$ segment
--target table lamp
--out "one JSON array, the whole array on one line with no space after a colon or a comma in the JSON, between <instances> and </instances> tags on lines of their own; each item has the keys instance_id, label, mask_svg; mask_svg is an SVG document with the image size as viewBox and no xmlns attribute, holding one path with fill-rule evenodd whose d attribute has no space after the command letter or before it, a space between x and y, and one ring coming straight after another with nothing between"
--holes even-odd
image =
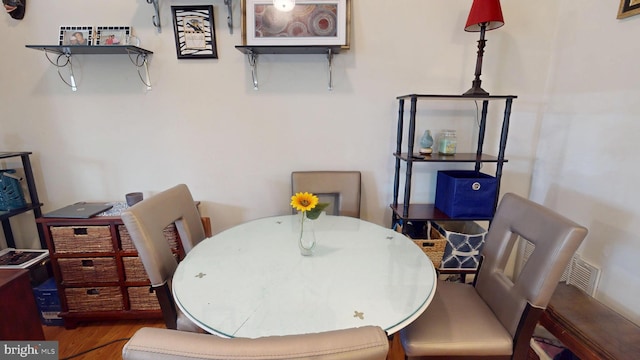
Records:
<instances>
[{"instance_id":1,"label":"table lamp","mask_svg":"<svg viewBox=\"0 0 640 360\"><path fill-rule=\"evenodd\" d=\"M504 22L499 0L473 0L473 3L464 30L468 32L480 32L480 39L478 42L478 48L475 72L475 78L472 83L472 87L462 95L475 96L487 96L490 94L481 88L481 82L480 78L485 44L485 31L496 29L504 25Z\"/></svg>"}]
</instances>

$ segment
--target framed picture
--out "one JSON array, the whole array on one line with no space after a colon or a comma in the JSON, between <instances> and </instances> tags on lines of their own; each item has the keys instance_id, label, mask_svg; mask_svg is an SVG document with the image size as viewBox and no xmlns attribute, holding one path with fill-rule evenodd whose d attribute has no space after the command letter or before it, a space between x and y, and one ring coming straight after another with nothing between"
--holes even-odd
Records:
<instances>
[{"instance_id":1,"label":"framed picture","mask_svg":"<svg viewBox=\"0 0 640 360\"><path fill-rule=\"evenodd\" d=\"M617 19L621 19L635 15L640 14L640 0L620 0L620 4Z\"/></svg>"},{"instance_id":2,"label":"framed picture","mask_svg":"<svg viewBox=\"0 0 640 360\"><path fill-rule=\"evenodd\" d=\"M131 34L131 28L127 26L100 26L96 28L96 32L94 41L94 45L126 45L129 37Z\"/></svg>"},{"instance_id":3,"label":"framed picture","mask_svg":"<svg viewBox=\"0 0 640 360\"><path fill-rule=\"evenodd\" d=\"M350 24L350 0L298 0L293 10L286 12L277 10L272 0L242 0L242 7L243 15L242 34L244 45L339 45L345 48L349 48Z\"/></svg>"},{"instance_id":4,"label":"framed picture","mask_svg":"<svg viewBox=\"0 0 640 360\"><path fill-rule=\"evenodd\" d=\"M174 22L174 27L177 55L178 59L201 58L218 58L215 37L214 18L213 20L214 13L213 6L209 5L197 6L187 5L185 6L171 6Z\"/></svg>"},{"instance_id":5,"label":"framed picture","mask_svg":"<svg viewBox=\"0 0 640 360\"><path fill-rule=\"evenodd\" d=\"M93 30L93 26L61 26L59 34L59 45L92 45Z\"/></svg>"}]
</instances>

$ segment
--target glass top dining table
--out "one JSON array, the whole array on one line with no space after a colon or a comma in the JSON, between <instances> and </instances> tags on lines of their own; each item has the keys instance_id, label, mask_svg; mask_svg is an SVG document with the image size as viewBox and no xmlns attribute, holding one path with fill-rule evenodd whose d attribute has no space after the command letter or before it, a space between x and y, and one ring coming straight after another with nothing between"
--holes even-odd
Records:
<instances>
[{"instance_id":1,"label":"glass top dining table","mask_svg":"<svg viewBox=\"0 0 640 360\"><path fill-rule=\"evenodd\" d=\"M300 215L292 215L263 218L243 223L204 240L192 249L180 263L173 277L172 288L177 305L186 316L207 332L221 336L253 338L264 336L312 333L369 325L381 326L390 336L412 322L426 309L433 297L436 286L436 271L431 261L412 240L395 231L360 219L340 216L329 216L322 214L313 224L317 243L312 256L301 256L297 243L300 230Z\"/></svg>"}]
</instances>

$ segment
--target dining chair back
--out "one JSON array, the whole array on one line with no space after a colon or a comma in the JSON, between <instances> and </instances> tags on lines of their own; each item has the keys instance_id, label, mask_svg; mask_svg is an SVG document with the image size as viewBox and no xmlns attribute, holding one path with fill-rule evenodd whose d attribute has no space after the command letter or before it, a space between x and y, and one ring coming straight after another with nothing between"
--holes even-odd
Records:
<instances>
[{"instance_id":1,"label":"dining chair back","mask_svg":"<svg viewBox=\"0 0 640 360\"><path fill-rule=\"evenodd\" d=\"M402 345L409 359L437 358L508 359L526 359L530 341L535 325L546 307L569 261L587 234L587 229L549 209L514 194L505 194L491 223L482 252L483 260L473 285L439 281L433 301L422 315L400 333ZM534 250L518 274L508 275L505 271L512 250L523 239L534 245Z\"/></svg>"},{"instance_id":2,"label":"dining chair back","mask_svg":"<svg viewBox=\"0 0 640 360\"><path fill-rule=\"evenodd\" d=\"M389 344L385 331L376 326L365 326L363 327L308 334L264 337L252 339L246 338L235 338L229 339L207 334L198 334L148 327L139 329L125 345L122 351L123 360L172 360L223 359L246 360L268 359L273 360L295 359L326 360L385 360L389 350Z\"/></svg>"},{"instance_id":3,"label":"dining chair back","mask_svg":"<svg viewBox=\"0 0 640 360\"><path fill-rule=\"evenodd\" d=\"M168 225L175 223L184 248L185 253L198 242L204 238L204 232L199 214L189 191L186 185L180 184L157 194L136 204L122 212L121 217L129 233L160 304L167 328L194 331L198 331L198 327L177 310L171 292L171 280L177 267L177 261L163 232Z\"/></svg>"},{"instance_id":4,"label":"dining chair back","mask_svg":"<svg viewBox=\"0 0 640 360\"><path fill-rule=\"evenodd\" d=\"M320 202L325 202L330 204L325 211L330 215L339 215L360 218L361 188L361 173L358 171L297 171L291 173L291 189L292 195L299 192L311 192L319 197Z\"/></svg>"}]
</instances>

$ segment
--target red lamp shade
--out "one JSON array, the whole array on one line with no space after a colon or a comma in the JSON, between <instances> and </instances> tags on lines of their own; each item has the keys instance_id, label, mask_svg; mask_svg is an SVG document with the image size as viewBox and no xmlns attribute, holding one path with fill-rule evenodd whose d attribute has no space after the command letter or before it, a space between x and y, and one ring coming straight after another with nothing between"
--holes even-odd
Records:
<instances>
[{"instance_id":1,"label":"red lamp shade","mask_svg":"<svg viewBox=\"0 0 640 360\"><path fill-rule=\"evenodd\" d=\"M470 32L478 32L482 30L480 24L486 23L486 30L492 30L500 27L504 25L504 21L499 0L474 0L464 30Z\"/></svg>"}]
</instances>

